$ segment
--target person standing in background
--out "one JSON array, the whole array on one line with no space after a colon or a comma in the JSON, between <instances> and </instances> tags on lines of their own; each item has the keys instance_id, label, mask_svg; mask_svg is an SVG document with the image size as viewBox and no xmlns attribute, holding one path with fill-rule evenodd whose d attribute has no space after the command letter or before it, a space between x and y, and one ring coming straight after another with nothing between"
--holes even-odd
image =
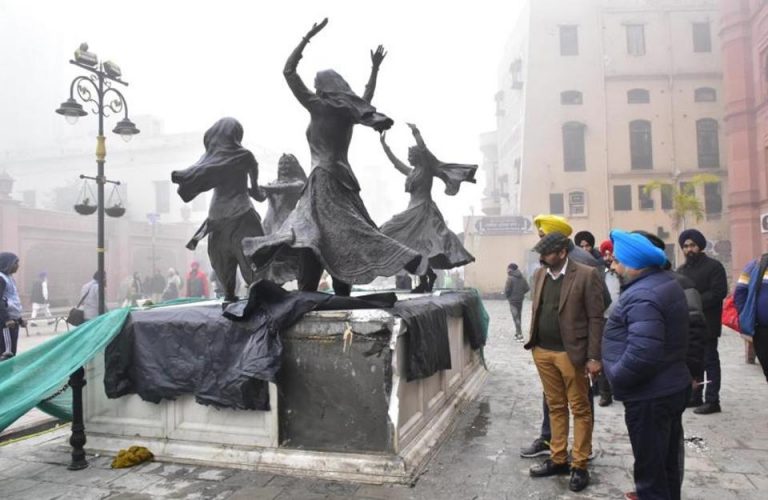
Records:
<instances>
[{"instance_id":1,"label":"person standing in background","mask_svg":"<svg viewBox=\"0 0 768 500\"><path fill-rule=\"evenodd\" d=\"M32 311L29 323L30 326L36 326L35 320L41 311L46 319L48 324L52 324L54 320L50 311L49 304L49 294L47 276L47 272L44 271L38 274L38 279L33 282L31 293L32 307Z\"/></svg>"}]
</instances>

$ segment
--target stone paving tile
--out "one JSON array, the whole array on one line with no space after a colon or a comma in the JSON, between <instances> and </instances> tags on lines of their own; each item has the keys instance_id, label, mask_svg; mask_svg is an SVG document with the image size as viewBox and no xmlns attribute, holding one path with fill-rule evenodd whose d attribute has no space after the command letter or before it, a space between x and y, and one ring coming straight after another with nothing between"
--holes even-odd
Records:
<instances>
[{"instance_id":1,"label":"stone paving tile","mask_svg":"<svg viewBox=\"0 0 768 500\"><path fill-rule=\"evenodd\" d=\"M226 484L230 484L238 486L253 487L262 487L267 485L275 476L275 474L248 470L235 470L231 476L221 481Z\"/></svg>"},{"instance_id":2,"label":"stone paving tile","mask_svg":"<svg viewBox=\"0 0 768 500\"><path fill-rule=\"evenodd\" d=\"M129 473L129 469L123 469L109 470L94 468L90 468L83 471L71 471L64 467L51 467L31 476L31 478L36 480L54 483L102 488L108 487L109 483L114 480Z\"/></svg>"},{"instance_id":3,"label":"stone paving tile","mask_svg":"<svg viewBox=\"0 0 768 500\"><path fill-rule=\"evenodd\" d=\"M121 476L109 482L110 489L119 491L130 492L140 492L144 489L149 487L154 484L158 483L165 480L164 478L158 475L151 474L140 472L131 472Z\"/></svg>"},{"instance_id":4,"label":"stone paving tile","mask_svg":"<svg viewBox=\"0 0 768 500\"><path fill-rule=\"evenodd\" d=\"M283 492L283 488L269 487L262 487L248 486L240 489L227 498L227 500L252 500L256 499L263 500L270 500L274 499Z\"/></svg>"}]
</instances>

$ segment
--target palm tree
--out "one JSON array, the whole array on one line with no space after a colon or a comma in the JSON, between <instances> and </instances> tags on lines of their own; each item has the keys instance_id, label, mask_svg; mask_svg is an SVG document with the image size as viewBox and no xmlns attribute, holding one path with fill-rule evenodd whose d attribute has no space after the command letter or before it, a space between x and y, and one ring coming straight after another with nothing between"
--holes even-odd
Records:
<instances>
[{"instance_id":1,"label":"palm tree","mask_svg":"<svg viewBox=\"0 0 768 500\"><path fill-rule=\"evenodd\" d=\"M701 200L696 195L695 190L696 186L701 185L720 182L720 178L712 174L696 174L687 182L685 187L662 180L656 180L652 181L645 186L644 190L646 194L651 194L655 189L661 190L663 186L667 185L671 186L672 190L673 207L670 213L672 220L673 229L685 230L691 217L697 222L701 221L705 215Z\"/></svg>"}]
</instances>

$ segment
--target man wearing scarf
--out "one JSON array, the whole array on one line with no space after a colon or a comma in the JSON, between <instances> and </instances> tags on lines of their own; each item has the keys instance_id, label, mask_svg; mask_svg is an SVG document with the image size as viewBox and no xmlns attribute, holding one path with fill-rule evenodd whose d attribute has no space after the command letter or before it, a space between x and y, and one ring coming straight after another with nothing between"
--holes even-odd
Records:
<instances>
[{"instance_id":1,"label":"man wearing scarf","mask_svg":"<svg viewBox=\"0 0 768 500\"><path fill-rule=\"evenodd\" d=\"M600 346L604 323L604 302L602 296L602 277L596 269L571 261L568 257L569 239L560 232L552 232L541 239L534 249L540 256L541 266L533 276L533 310L529 341L523 346L531 351L544 389L552 432L550 444L551 458L530 468L531 477L544 477L571 473L569 488L577 493L589 485L587 465L592 445L593 416L589 396L590 379L601 371ZM569 468L567 448L569 429L569 406L574 421L572 460Z\"/></svg>"},{"instance_id":2,"label":"man wearing scarf","mask_svg":"<svg viewBox=\"0 0 768 500\"><path fill-rule=\"evenodd\" d=\"M718 349L718 341L721 334L722 305L728 291L727 275L722 264L704 253L707 243L703 234L695 229L688 229L681 233L678 240L685 256L685 263L676 270L693 281L696 289L700 293L707 325L708 335L705 351L705 372L708 382L702 401L702 392L700 388L694 392L689 403L689 407L696 407L694 413L703 415L721 412L719 396L721 381L721 373Z\"/></svg>"},{"instance_id":3,"label":"man wearing scarf","mask_svg":"<svg viewBox=\"0 0 768 500\"><path fill-rule=\"evenodd\" d=\"M682 417L691 389L691 378L686 362L689 327L689 312L685 293L674 277L662 269L666 261L666 255L643 235L615 230L610 233L614 246L614 259L612 267L622 280L621 299L609 316L602 339L602 356L603 368L613 390L614 398L624 403L626 423L634 456L634 478L636 493L627 494L626 498L680 499L681 481L679 446L683 434Z\"/></svg>"},{"instance_id":4,"label":"man wearing scarf","mask_svg":"<svg viewBox=\"0 0 768 500\"><path fill-rule=\"evenodd\" d=\"M4 361L15 356L17 347L19 327L24 325L22 318L22 307L15 280L12 276L19 270L19 259L15 254L3 251L0 255L0 327L2 331L0 338L0 361Z\"/></svg>"}]
</instances>

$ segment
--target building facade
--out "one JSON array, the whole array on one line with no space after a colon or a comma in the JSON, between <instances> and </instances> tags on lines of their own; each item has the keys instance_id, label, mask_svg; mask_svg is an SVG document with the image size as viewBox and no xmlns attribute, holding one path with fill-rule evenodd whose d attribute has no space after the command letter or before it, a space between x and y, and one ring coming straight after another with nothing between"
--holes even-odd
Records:
<instances>
[{"instance_id":1,"label":"building facade","mask_svg":"<svg viewBox=\"0 0 768 500\"><path fill-rule=\"evenodd\" d=\"M732 271L734 275L751 259L768 250L768 16L768 3L763 0L722 0L721 36L724 77L725 108L724 123L725 134L728 145L727 156L730 177L728 197L728 205L733 253Z\"/></svg>"},{"instance_id":2,"label":"building facade","mask_svg":"<svg viewBox=\"0 0 768 500\"><path fill-rule=\"evenodd\" d=\"M486 173L488 183L483 208L486 215L530 217L543 212L567 216L575 230L590 230L599 241L608 237L609 228L643 229L657 234L667 242L670 257L680 256L675 248L677 233L684 227L699 227L713 244L710 251L723 260L731 259L727 215L727 177L725 148L721 147L722 101L721 55L715 42L720 23L717 0L576 0L572 1L530 0L516 23L499 70L497 101L497 131L481 137L486 164L494 167ZM538 238L533 231L506 235L508 260L531 269L539 259L528 251ZM503 285L505 262L487 263L497 269L476 272L477 285L486 292ZM681 201L695 197L702 205L701 221L691 212L675 210ZM482 237L468 235L468 240L480 250Z\"/></svg>"}]
</instances>

